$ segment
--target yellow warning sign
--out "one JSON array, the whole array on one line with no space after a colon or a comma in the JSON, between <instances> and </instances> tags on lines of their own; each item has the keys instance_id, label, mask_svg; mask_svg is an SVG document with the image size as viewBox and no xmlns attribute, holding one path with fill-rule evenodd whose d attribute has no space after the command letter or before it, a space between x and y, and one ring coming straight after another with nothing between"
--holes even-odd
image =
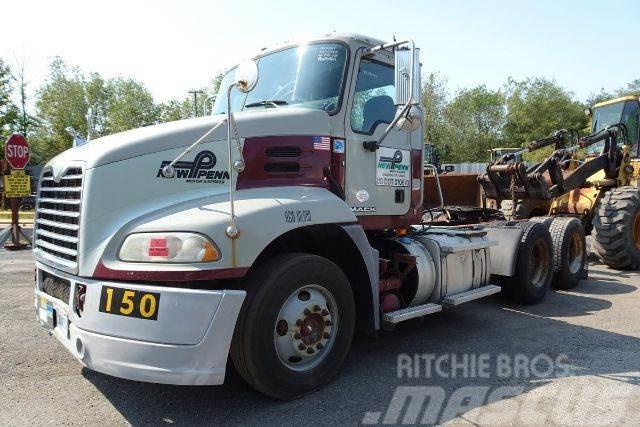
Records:
<instances>
[{"instance_id":1,"label":"yellow warning sign","mask_svg":"<svg viewBox=\"0 0 640 427\"><path fill-rule=\"evenodd\" d=\"M12 170L10 175L4 175L3 179L5 197L9 198L20 197L28 197L31 193L30 176L25 174L24 170L17 169L19 170Z\"/></svg>"}]
</instances>

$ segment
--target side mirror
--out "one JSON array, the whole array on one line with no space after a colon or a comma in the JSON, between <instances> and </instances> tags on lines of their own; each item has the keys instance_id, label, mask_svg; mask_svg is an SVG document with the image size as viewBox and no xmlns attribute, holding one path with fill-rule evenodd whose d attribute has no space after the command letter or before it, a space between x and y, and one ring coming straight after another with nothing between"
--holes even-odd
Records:
<instances>
[{"instance_id":1,"label":"side mirror","mask_svg":"<svg viewBox=\"0 0 640 427\"><path fill-rule=\"evenodd\" d=\"M237 66L235 72L234 76L235 80L235 85L241 92L246 93L251 91L255 86L258 80L258 68L256 63L252 60L244 60Z\"/></svg>"},{"instance_id":2,"label":"side mirror","mask_svg":"<svg viewBox=\"0 0 640 427\"><path fill-rule=\"evenodd\" d=\"M592 114L592 110L589 106L588 108L585 108L584 112L586 116L590 117Z\"/></svg>"},{"instance_id":3,"label":"side mirror","mask_svg":"<svg viewBox=\"0 0 640 427\"><path fill-rule=\"evenodd\" d=\"M420 109L416 106L412 105L407 114L399 119L396 124L396 129L404 131L411 132L415 130L419 127L422 122L422 114Z\"/></svg>"},{"instance_id":4,"label":"side mirror","mask_svg":"<svg viewBox=\"0 0 640 427\"><path fill-rule=\"evenodd\" d=\"M395 101L397 105L406 105L411 97L411 104L419 104L420 95L421 79L419 55L419 48L413 48L411 49L399 50L395 51L395 77L396 99Z\"/></svg>"}]
</instances>

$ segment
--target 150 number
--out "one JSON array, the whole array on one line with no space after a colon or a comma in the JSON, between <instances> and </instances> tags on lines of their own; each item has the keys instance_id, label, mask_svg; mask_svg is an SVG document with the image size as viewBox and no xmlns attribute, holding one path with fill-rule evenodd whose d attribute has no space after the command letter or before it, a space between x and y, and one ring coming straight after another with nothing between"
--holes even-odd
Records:
<instances>
[{"instance_id":1,"label":"150 number","mask_svg":"<svg viewBox=\"0 0 640 427\"><path fill-rule=\"evenodd\" d=\"M160 293L142 292L120 288L104 287L102 289L99 311L106 313L140 318L153 320L157 319L159 301L160 297Z\"/></svg>"}]
</instances>

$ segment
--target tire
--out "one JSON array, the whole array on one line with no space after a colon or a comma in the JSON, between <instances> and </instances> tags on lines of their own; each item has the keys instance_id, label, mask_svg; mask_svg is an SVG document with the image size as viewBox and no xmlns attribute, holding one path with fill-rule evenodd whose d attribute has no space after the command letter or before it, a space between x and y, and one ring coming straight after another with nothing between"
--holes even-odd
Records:
<instances>
[{"instance_id":1,"label":"tire","mask_svg":"<svg viewBox=\"0 0 640 427\"><path fill-rule=\"evenodd\" d=\"M231 358L239 374L255 389L272 397L283 400L293 400L320 388L332 380L339 371L348 353L352 341L355 322L355 303L350 283L342 271L333 262L315 255L296 253L278 256L260 266L247 279L247 297L240 312L231 346ZM306 334L301 330L300 325L307 326Z\"/></svg>"},{"instance_id":2,"label":"tire","mask_svg":"<svg viewBox=\"0 0 640 427\"><path fill-rule=\"evenodd\" d=\"M544 216L540 216L536 217L533 217L528 221L540 223L544 225L548 230L550 226L554 219L554 217Z\"/></svg>"},{"instance_id":3,"label":"tire","mask_svg":"<svg viewBox=\"0 0 640 427\"><path fill-rule=\"evenodd\" d=\"M584 228L580 220L574 217L557 217L551 222L549 229L553 244L553 255L554 271L552 285L558 289L571 289L576 287L579 283L580 279L584 278L584 273L587 263L587 257L586 242Z\"/></svg>"},{"instance_id":4,"label":"tire","mask_svg":"<svg viewBox=\"0 0 640 427\"><path fill-rule=\"evenodd\" d=\"M640 269L640 189L633 187L620 187L606 192L598 205L593 220L594 238L594 247L599 257L610 267L623 270Z\"/></svg>"},{"instance_id":5,"label":"tire","mask_svg":"<svg viewBox=\"0 0 640 427\"><path fill-rule=\"evenodd\" d=\"M515 275L511 277L506 277L502 282L503 293L512 301L523 304L537 304L544 298L551 284L553 273L553 248L550 233L544 225L536 222L521 222L515 226L524 229L518 249L516 264Z\"/></svg>"}]
</instances>

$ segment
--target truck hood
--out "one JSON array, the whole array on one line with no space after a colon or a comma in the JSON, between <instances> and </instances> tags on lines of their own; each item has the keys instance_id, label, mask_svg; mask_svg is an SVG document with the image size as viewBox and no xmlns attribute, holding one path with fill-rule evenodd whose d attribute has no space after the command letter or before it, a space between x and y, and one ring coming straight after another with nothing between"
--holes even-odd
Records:
<instances>
[{"instance_id":1,"label":"truck hood","mask_svg":"<svg viewBox=\"0 0 640 427\"><path fill-rule=\"evenodd\" d=\"M70 163L80 161L89 169L120 161L163 151L189 146L214 126L225 119L225 114L170 122L136 129L111 135L93 140L87 144L67 150L54 158L49 164L57 175L58 169ZM234 114L240 138L275 135L333 135L328 114L322 111L298 108L280 108L239 112ZM226 126L222 126L210 135L203 142L217 141L226 138Z\"/></svg>"},{"instance_id":2,"label":"truck hood","mask_svg":"<svg viewBox=\"0 0 640 427\"><path fill-rule=\"evenodd\" d=\"M227 218L229 214L228 195L230 186L237 188L238 174L230 173L228 166L227 128L222 126L210 135L195 149L176 164L176 174L172 177L163 177L161 169L226 117L210 116L161 124L99 138L85 145L65 151L47 164L44 169L45 173L52 173L54 182L69 174L74 175L79 167L83 170L79 223L78 260L77 266L79 275L91 277L109 241L123 236L155 215L184 206L197 206L197 212L207 212ZM330 120L327 112L304 109L284 108L242 112L235 115L241 144L248 138L265 137L277 140L291 138L309 140L311 136L335 135L330 126ZM239 154L234 144L231 161L238 160ZM261 167L249 168L244 172L254 171L263 172ZM55 202L47 201L55 209L61 208ZM329 151L318 154L326 156L328 161Z\"/></svg>"}]
</instances>

